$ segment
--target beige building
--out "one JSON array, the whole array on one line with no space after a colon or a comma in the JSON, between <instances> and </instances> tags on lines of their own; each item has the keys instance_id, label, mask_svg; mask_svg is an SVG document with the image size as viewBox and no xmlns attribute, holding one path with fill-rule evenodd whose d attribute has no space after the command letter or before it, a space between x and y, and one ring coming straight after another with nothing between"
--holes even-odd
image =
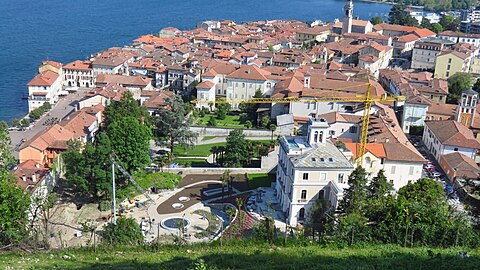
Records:
<instances>
[{"instance_id":1,"label":"beige building","mask_svg":"<svg viewBox=\"0 0 480 270\"><path fill-rule=\"evenodd\" d=\"M451 76L458 72L469 72L470 70L472 59L472 55L457 51L451 50L447 50L438 55L436 59L435 66L435 70L434 77L437 78L447 79Z\"/></svg>"}]
</instances>

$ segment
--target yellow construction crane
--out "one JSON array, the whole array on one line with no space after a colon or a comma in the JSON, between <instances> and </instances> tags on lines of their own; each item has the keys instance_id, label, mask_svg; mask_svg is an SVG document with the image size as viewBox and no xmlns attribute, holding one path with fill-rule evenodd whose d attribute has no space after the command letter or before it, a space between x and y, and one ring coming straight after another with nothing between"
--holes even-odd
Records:
<instances>
[{"instance_id":1,"label":"yellow construction crane","mask_svg":"<svg viewBox=\"0 0 480 270\"><path fill-rule=\"evenodd\" d=\"M281 103L304 102L304 103L321 102L347 102L364 103L364 111L359 141L359 146L357 152L357 164L360 165L363 163L363 157L365 153L365 148L367 143L368 131L368 127L370 119L370 110L373 102L386 102L405 101L405 96L389 96L385 95L378 98L372 96L371 89L373 84L369 83L354 86L352 87L367 86L367 92L363 95L358 95L354 97L322 97L318 98L314 97L300 97L278 98L249 98L245 99L235 98L228 99L224 98L215 99L215 104L220 104L231 103L235 104L242 103L264 104ZM195 99L192 103L197 103L201 101ZM334 89L337 90L345 90L349 88L343 88L341 89Z\"/></svg>"}]
</instances>

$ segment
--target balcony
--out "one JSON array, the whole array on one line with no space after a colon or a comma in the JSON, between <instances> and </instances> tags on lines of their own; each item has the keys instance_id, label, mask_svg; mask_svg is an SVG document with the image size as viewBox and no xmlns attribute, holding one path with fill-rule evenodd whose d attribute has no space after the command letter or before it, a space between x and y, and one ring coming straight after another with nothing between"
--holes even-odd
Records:
<instances>
[{"instance_id":1,"label":"balcony","mask_svg":"<svg viewBox=\"0 0 480 270\"><path fill-rule=\"evenodd\" d=\"M29 95L28 100L37 101L49 101L49 98L47 98L44 96L30 96Z\"/></svg>"}]
</instances>

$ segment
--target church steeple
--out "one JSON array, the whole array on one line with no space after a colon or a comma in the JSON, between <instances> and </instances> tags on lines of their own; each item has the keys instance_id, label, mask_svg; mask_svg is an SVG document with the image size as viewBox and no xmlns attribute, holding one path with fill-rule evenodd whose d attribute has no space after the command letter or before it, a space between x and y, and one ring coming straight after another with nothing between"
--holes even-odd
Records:
<instances>
[{"instance_id":1,"label":"church steeple","mask_svg":"<svg viewBox=\"0 0 480 270\"><path fill-rule=\"evenodd\" d=\"M478 102L478 93L471 89L462 92L461 98L457 107L456 114L456 121L461 123L467 127L470 127L473 123L476 112L476 106Z\"/></svg>"},{"instance_id":2,"label":"church steeple","mask_svg":"<svg viewBox=\"0 0 480 270\"><path fill-rule=\"evenodd\" d=\"M346 3L344 7L344 13L342 30L342 34L351 33L352 29L353 17L353 4L352 0L346 0Z\"/></svg>"}]
</instances>

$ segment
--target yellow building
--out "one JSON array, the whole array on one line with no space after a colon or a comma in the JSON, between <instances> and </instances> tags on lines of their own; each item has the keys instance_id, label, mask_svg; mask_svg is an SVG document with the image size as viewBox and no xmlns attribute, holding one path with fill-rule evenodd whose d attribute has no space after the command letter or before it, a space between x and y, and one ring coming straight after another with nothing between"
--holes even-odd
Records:
<instances>
[{"instance_id":1,"label":"yellow building","mask_svg":"<svg viewBox=\"0 0 480 270\"><path fill-rule=\"evenodd\" d=\"M447 79L454 74L458 72L469 72L472 58L471 54L466 54L461 52L449 50L450 51L445 51L436 57L435 72L434 77L437 78Z\"/></svg>"}]
</instances>

